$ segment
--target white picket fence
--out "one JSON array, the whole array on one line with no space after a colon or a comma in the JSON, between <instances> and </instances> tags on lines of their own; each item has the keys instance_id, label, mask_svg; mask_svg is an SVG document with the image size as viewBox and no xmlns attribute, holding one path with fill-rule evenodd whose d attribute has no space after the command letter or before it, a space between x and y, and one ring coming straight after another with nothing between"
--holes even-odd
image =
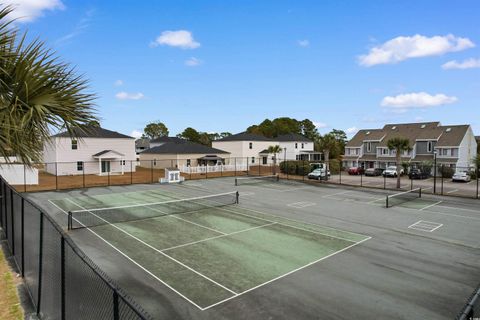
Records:
<instances>
[{"instance_id":1,"label":"white picket fence","mask_svg":"<svg viewBox=\"0 0 480 320\"><path fill-rule=\"evenodd\" d=\"M230 164L228 165L216 165L208 166L210 165L196 166L189 166L183 165L179 168L182 173L193 174L201 174L218 172L237 171L247 171L248 169L248 165L246 164Z\"/></svg>"}]
</instances>

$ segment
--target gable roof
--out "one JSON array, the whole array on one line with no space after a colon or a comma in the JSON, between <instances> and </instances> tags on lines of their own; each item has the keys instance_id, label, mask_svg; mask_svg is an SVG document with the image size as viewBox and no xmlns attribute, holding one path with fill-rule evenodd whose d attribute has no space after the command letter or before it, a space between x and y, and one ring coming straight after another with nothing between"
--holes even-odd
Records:
<instances>
[{"instance_id":1,"label":"gable roof","mask_svg":"<svg viewBox=\"0 0 480 320\"><path fill-rule=\"evenodd\" d=\"M275 140L282 142L293 142L297 141L302 142L312 142L311 140L302 135L295 133L290 133L282 135L276 137Z\"/></svg>"},{"instance_id":2,"label":"gable roof","mask_svg":"<svg viewBox=\"0 0 480 320\"><path fill-rule=\"evenodd\" d=\"M347 142L346 147L361 147L363 143L364 140L376 141L380 141L385 135L385 134L382 129L362 129L364 130L359 130L355 136L349 141Z\"/></svg>"},{"instance_id":3,"label":"gable roof","mask_svg":"<svg viewBox=\"0 0 480 320\"><path fill-rule=\"evenodd\" d=\"M142 154L229 154L229 152L196 143L183 140L183 143L167 142L159 146L154 147L149 149L142 152Z\"/></svg>"},{"instance_id":4,"label":"gable roof","mask_svg":"<svg viewBox=\"0 0 480 320\"><path fill-rule=\"evenodd\" d=\"M457 125L453 126L445 126L441 127L443 132L437 142L436 147L441 147L456 146L460 145L468 130L470 126L468 125Z\"/></svg>"},{"instance_id":5,"label":"gable roof","mask_svg":"<svg viewBox=\"0 0 480 320\"><path fill-rule=\"evenodd\" d=\"M214 141L216 142L229 141L277 141L274 139L268 138L264 136L245 132L240 133L236 134L217 140Z\"/></svg>"},{"instance_id":6,"label":"gable roof","mask_svg":"<svg viewBox=\"0 0 480 320\"><path fill-rule=\"evenodd\" d=\"M173 137L163 136L165 137L160 137L150 140L150 143L162 143L171 142L180 143L185 141L186 140L177 137Z\"/></svg>"},{"instance_id":7,"label":"gable roof","mask_svg":"<svg viewBox=\"0 0 480 320\"><path fill-rule=\"evenodd\" d=\"M94 126L91 126L84 129L80 128L73 128L73 132L75 133L75 137L82 138L115 138L130 139L134 139L134 138L117 132ZM53 138L62 137L71 138L70 134L66 131L50 136Z\"/></svg>"},{"instance_id":8,"label":"gable roof","mask_svg":"<svg viewBox=\"0 0 480 320\"><path fill-rule=\"evenodd\" d=\"M92 155L92 157L99 157L106 154L110 153L113 154L120 156L125 156L125 155L116 151L112 150L104 150L102 151Z\"/></svg>"},{"instance_id":9,"label":"gable roof","mask_svg":"<svg viewBox=\"0 0 480 320\"><path fill-rule=\"evenodd\" d=\"M147 148L149 147L150 140L146 138L140 138L135 141L135 147L138 148L142 148L140 147Z\"/></svg>"}]
</instances>

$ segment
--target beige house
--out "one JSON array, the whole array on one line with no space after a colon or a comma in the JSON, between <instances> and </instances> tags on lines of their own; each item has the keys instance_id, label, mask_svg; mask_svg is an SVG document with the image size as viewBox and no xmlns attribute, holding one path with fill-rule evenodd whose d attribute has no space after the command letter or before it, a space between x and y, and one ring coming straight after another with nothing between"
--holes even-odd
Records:
<instances>
[{"instance_id":1,"label":"beige house","mask_svg":"<svg viewBox=\"0 0 480 320\"><path fill-rule=\"evenodd\" d=\"M135 139L129 136L121 134L117 132L98 127L91 127L84 130L75 129L75 139L71 139L69 132L64 132L51 136L49 141L44 144L43 159L48 173L61 176L66 175L96 174L100 175L117 174L122 174L126 172L135 171L135 163L136 158L135 149Z\"/></svg>"},{"instance_id":2,"label":"beige house","mask_svg":"<svg viewBox=\"0 0 480 320\"><path fill-rule=\"evenodd\" d=\"M139 165L142 167L158 169L173 168L180 168L204 166L218 166L223 164L225 159L231 155L228 152L185 140L180 139L175 142L165 142L158 146L151 147L151 148L140 153L140 161ZM185 172L185 170L180 171Z\"/></svg>"}]
</instances>

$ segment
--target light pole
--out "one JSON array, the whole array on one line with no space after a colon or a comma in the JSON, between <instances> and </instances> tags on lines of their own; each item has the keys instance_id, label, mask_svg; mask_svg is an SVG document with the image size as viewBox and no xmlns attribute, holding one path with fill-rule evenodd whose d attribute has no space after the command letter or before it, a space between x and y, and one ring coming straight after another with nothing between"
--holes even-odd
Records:
<instances>
[{"instance_id":1,"label":"light pole","mask_svg":"<svg viewBox=\"0 0 480 320\"><path fill-rule=\"evenodd\" d=\"M436 192L436 184L437 168L437 150L434 150L434 179L433 194L437 193Z\"/></svg>"}]
</instances>

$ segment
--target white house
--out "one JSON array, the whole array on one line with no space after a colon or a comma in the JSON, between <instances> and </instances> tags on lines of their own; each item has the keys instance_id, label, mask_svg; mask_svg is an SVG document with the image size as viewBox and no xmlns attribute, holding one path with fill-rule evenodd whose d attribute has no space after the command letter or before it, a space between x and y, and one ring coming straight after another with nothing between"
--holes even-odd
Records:
<instances>
[{"instance_id":1,"label":"white house","mask_svg":"<svg viewBox=\"0 0 480 320\"><path fill-rule=\"evenodd\" d=\"M286 159L289 160L320 160L320 152L314 152L314 142L298 134L290 134L282 135L272 139L260 135L243 132L211 142L213 147L229 152L231 156L240 159L244 159L250 164L257 164L267 165L273 163L273 154L269 154L267 150L269 146L279 145L282 149L282 153L276 156L280 160Z\"/></svg>"},{"instance_id":2,"label":"white house","mask_svg":"<svg viewBox=\"0 0 480 320\"><path fill-rule=\"evenodd\" d=\"M121 134L117 132L98 127L90 127L84 130L75 129L75 133L76 139L72 139L67 131L51 136L49 141L44 144L44 148L43 159L46 165L46 171L51 174L58 175L97 174L99 175L116 174L122 174L125 172L135 171L135 162L136 158L135 145L135 139L129 136Z\"/></svg>"}]
</instances>

